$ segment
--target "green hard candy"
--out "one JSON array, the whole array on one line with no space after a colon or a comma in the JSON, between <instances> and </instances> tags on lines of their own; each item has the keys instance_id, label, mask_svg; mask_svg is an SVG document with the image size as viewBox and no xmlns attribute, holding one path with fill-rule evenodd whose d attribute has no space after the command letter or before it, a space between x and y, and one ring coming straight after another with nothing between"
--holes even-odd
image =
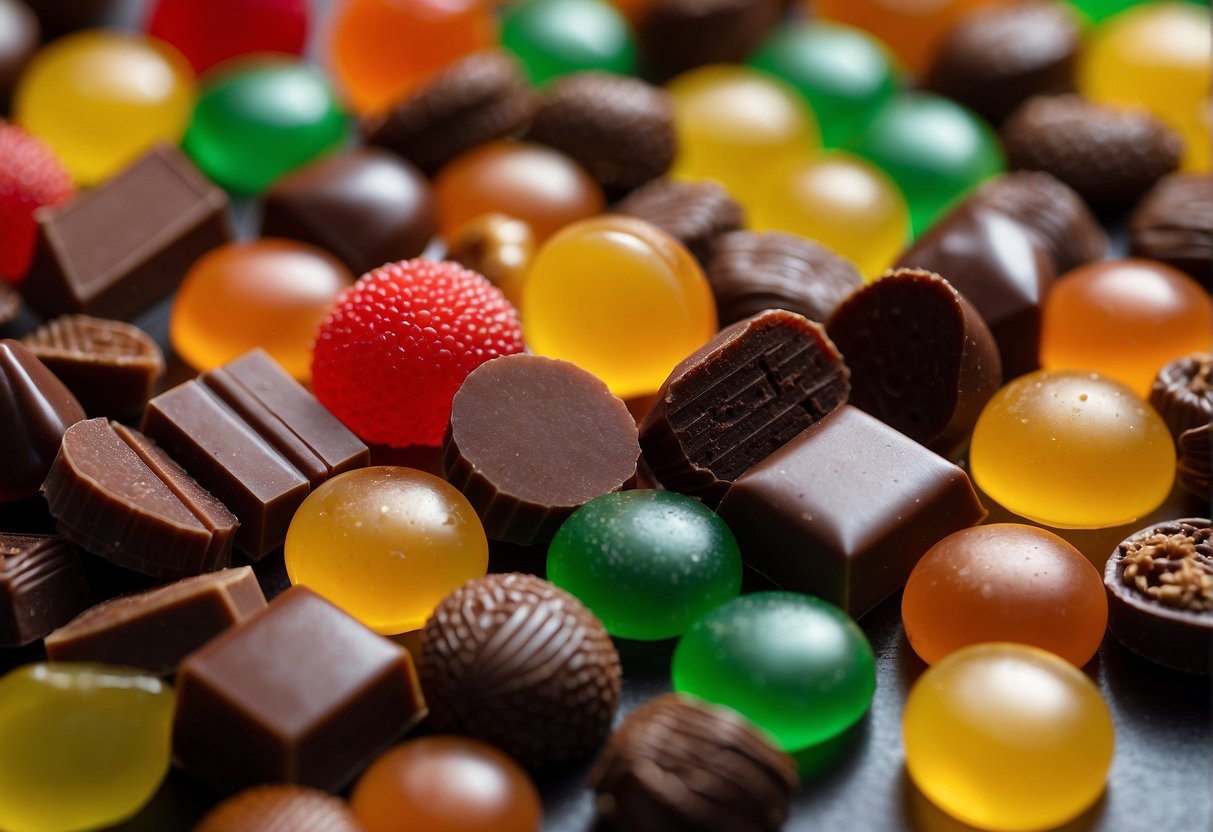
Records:
<instances>
[{"instance_id":1,"label":"green hard candy","mask_svg":"<svg viewBox=\"0 0 1213 832\"><path fill-rule=\"evenodd\" d=\"M769 592L746 595L723 605L695 623L678 644L673 657L673 689L731 707L765 730L786 751L800 750L835 737L857 722L869 708L875 689L875 658L865 635L844 612L819 598L790 592Z\"/></svg>"},{"instance_id":2,"label":"green hard candy","mask_svg":"<svg viewBox=\"0 0 1213 832\"><path fill-rule=\"evenodd\" d=\"M600 618L610 634L629 639L654 640L678 636L703 614L739 594L743 568L736 539L723 520L697 500L674 492L638 490L601 495L578 509L561 526L550 545L547 564L547 579L579 598Z\"/></svg>"},{"instance_id":3,"label":"green hard candy","mask_svg":"<svg viewBox=\"0 0 1213 832\"><path fill-rule=\"evenodd\" d=\"M210 178L233 193L259 194L276 179L342 144L347 136L348 120L323 73L316 67L294 60L272 60L261 63L242 64L210 81L203 87L184 141L185 150Z\"/></svg>"},{"instance_id":4,"label":"green hard candy","mask_svg":"<svg viewBox=\"0 0 1213 832\"><path fill-rule=\"evenodd\" d=\"M1069 0L1070 4L1076 8L1091 21L1098 22L1144 2L1144 0Z\"/></svg>"},{"instance_id":5,"label":"green hard candy","mask_svg":"<svg viewBox=\"0 0 1213 832\"><path fill-rule=\"evenodd\" d=\"M794 21L777 28L749 60L750 64L782 79L796 89L814 110L821 128L823 146L841 147L863 129L901 86L891 53L875 38L860 30L837 24Z\"/></svg>"},{"instance_id":6,"label":"green hard candy","mask_svg":"<svg viewBox=\"0 0 1213 832\"><path fill-rule=\"evenodd\" d=\"M570 73L597 70L626 75L635 73L636 47L628 23L615 8L602 0L525 0L508 9L501 25L502 45L519 59L536 85Z\"/></svg>"}]
</instances>

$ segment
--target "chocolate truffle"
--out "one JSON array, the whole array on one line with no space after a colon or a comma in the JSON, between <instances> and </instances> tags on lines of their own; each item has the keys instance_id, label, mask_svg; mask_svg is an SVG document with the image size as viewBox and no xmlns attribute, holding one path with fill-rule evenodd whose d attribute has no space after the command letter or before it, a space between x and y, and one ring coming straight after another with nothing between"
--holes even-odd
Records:
<instances>
[{"instance_id":1,"label":"chocolate truffle","mask_svg":"<svg viewBox=\"0 0 1213 832\"><path fill-rule=\"evenodd\" d=\"M1213 421L1186 431L1178 437L1177 481L1182 488L1206 504L1213 502L1213 491L1210 484L1213 473L1213 442L1210 437L1213 433Z\"/></svg>"},{"instance_id":2,"label":"chocolate truffle","mask_svg":"<svg viewBox=\"0 0 1213 832\"><path fill-rule=\"evenodd\" d=\"M679 180L658 179L640 188L612 207L612 212L638 218L656 226L683 244L702 265L709 261L715 241L723 234L740 229L744 223L744 215L741 207L721 185L711 181L686 182Z\"/></svg>"},{"instance_id":3,"label":"chocolate truffle","mask_svg":"<svg viewBox=\"0 0 1213 832\"><path fill-rule=\"evenodd\" d=\"M1209 354L1195 353L1171 361L1160 370L1153 383L1148 401L1162 417L1176 440L1186 431L1213 422L1213 367Z\"/></svg>"},{"instance_id":4,"label":"chocolate truffle","mask_svg":"<svg viewBox=\"0 0 1213 832\"><path fill-rule=\"evenodd\" d=\"M19 647L40 639L92 603L79 551L63 536L30 535L0 532L0 647Z\"/></svg>"},{"instance_id":5,"label":"chocolate truffle","mask_svg":"<svg viewBox=\"0 0 1213 832\"><path fill-rule=\"evenodd\" d=\"M22 71L39 46L41 33L39 22L32 10L20 0L0 0L0 116L8 111L11 93Z\"/></svg>"},{"instance_id":6,"label":"chocolate truffle","mask_svg":"<svg viewBox=\"0 0 1213 832\"><path fill-rule=\"evenodd\" d=\"M654 0L645 6L636 28L637 40L642 63L651 72L661 77L668 77L693 68L714 63L740 63L755 50L778 21L787 4L781 0Z\"/></svg>"},{"instance_id":7,"label":"chocolate truffle","mask_svg":"<svg viewBox=\"0 0 1213 832\"><path fill-rule=\"evenodd\" d=\"M282 784L254 787L230 797L211 810L194 828L193 832L362 832L362 828L343 800L316 789Z\"/></svg>"},{"instance_id":8,"label":"chocolate truffle","mask_svg":"<svg viewBox=\"0 0 1213 832\"><path fill-rule=\"evenodd\" d=\"M1138 204L1130 220L1130 245L1132 255L1159 261L1185 272L1204 285L1209 287L1213 265L1213 177L1208 174L1173 174L1163 178Z\"/></svg>"}]
</instances>

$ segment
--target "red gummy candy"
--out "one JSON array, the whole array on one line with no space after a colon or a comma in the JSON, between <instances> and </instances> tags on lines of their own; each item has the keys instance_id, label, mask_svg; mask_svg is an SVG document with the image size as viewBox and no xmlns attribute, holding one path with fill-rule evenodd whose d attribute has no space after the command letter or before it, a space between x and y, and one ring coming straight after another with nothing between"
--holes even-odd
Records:
<instances>
[{"instance_id":1,"label":"red gummy candy","mask_svg":"<svg viewBox=\"0 0 1213 832\"><path fill-rule=\"evenodd\" d=\"M386 265L365 275L338 298L332 311L320 326L313 352L312 389L319 400L364 441L397 447L441 444L448 421L453 397L470 371L495 357L524 351L518 312L486 278L455 263L416 259Z\"/></svg>"},{"instance_id":2,"label":"red gummy candy","mask_svg":"<svg viewBox=\"0 0 1213 832\"><path fill-rule=\"evenodd\" d=\"M12 284L22 280L29 268L36 240L36 223L33 216L35 209L45 205L55 205L66 201L73 193L70 175L48 146L16 125L0 121L0 277Z\"/></svg>"},{"instance_id":3,"label":"red gummy candy","mask_svg":"<svg viewBox=\"0 0 1213 832\"><path fill-rule=\"evenodd\" d=\"M309 16L307 0L158 0L152 7L147 26L148 33L175 46L191 64L196 72L200 73L221 62L237 56L259 52L301 55L306 42Z\"/></svg>"}]
</instances>

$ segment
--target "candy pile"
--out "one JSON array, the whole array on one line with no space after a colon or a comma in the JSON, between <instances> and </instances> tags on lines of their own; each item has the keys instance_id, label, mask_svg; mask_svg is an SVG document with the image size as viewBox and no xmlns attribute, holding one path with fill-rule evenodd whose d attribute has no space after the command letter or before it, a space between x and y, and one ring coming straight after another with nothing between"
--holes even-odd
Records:
<instances>
[{"instance_id":1,"label":"candy pile","mask_svg":"<svg viewBox=\"0 0 1213 832\"><path fill-rule=\"evenodd\" d=\"M149 0L139 26L100 28L125 16L106 1L0 0L0 670L0 831L85 832L125 822L201 832L534 832L600 821L619 830L903 829L943 822L1027 832L1106 816L1111 828L1202 829L1188 786L1206 748L1204 681L1213 662L1213 521L1208 520L1213 419L1213 178L1209 177L1210 16L1207 3L1122 0L802 0L391 0ZM1149 771L1181 767L1146 808L1106 788L1117 745L1164 725L1183 739L1137 751ZM855 778L905 799L818 817L820 782L845 791ZM200 810L155 805L185 792ZM1144 689L1168 694L1140 709Z\"/></svg>"}]
</instances>

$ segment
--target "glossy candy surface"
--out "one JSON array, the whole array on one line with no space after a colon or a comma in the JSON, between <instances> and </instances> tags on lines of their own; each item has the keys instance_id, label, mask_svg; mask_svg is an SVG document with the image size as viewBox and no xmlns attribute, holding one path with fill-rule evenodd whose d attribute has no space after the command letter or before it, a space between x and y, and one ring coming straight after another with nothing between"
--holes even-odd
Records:
<instances>
[{"instance_id":1,"label":"glossy candy surface","mask_svg":"<svg viewBox=\"0 0 1213 832\"><path fill-rule=\"evenodd\" d=\"M548 549L547 579L578 597L600 619L613 636L649 640L680 636L695 620L740 593L742 566L736 539L722 519L696 499L668 491L634 490L605 494L580 507L560 528Z\"/></svg>"},{"instance_id":2,"label":"glossy candy surface","mask_svg":"<svg viewBox=\"0 0 1213 832\"><path fill-rule=\"evenodd\" d=\"M1114 733L1110 713L1093 681L1071 665L1046 651L1015 644L987 643L962 649L926 671L911 689L902 719L907 768L913 781L928 798L950 814L979 828L1012 832L1053 829L1083 812L1102 794L1113 753Z\"/></svg>"},{"instance_id":3,"label":"glossy candy surface","mask_svg":"<svg viewBox=\"0 0 1213 832\"><path fill-rule=\"evenodd\" d=\"M1098 528L1129 523L1156 508L1169 493L1175 470L1175 451L1168 429L1154 409L1121 383L1090 372L1041 370L1024 375L1001 388L987 404L977 422L969 451L973 478L988 495L1009 510L1040 523L1060 528Z\"/></svg>"},{"instance_id":4,"label":"glossy candy surface","mask_svg":"<svg viewBox=\"0 0 1213 832\"><path fill-rule=\"evenodd\" d=\"M603 380L621 399L655 392L676 364L716 334L717 323L714 299L700 266L681 244L646 222L609 215L581 221L564 229L541 248L524 283L522 315L527 342L535 353L569 360Z\"/></svg>"},{"instance_id":5,"label":"glossy candy surface","mask_svg":"<svg viewBox=\"0 0 1213 832\"><path fill-rule=\"evenodd\" d=\"M256 52L302 54L307 37L309 12L307 0L167 0L158 0L152 6L147 23L148 33L169 43L180 51L198 74L231 57Z\"/></svg>"},{"instance_id":6,"label":"glossy candy surface","mask_svg":"<svg viewBox=\"0 0 1213 832\"><path fill-rule=\"evenodd\" d=\"M815 0L810 7L822 19L839 21L869 31L887 45L910 71L921 74L928 68L942 38L952 26L967 13L991 0Z\"/></svg>"},{"instance_id":7,"label":"glossy candy surface","mask_svg":"<svg viewBox=\"0 0 1213 832\"><path fill-rule=\"evenodd\" d=\"M875 686L875 660L869 643L860 628L839 609L815 597L791 592L767 592L745 595L723 605L696 622L679 643L673 656L673 689L733 708L764 730L785 750L798 750L834 737L858 721L870 706Z\"/></svg>"},{"instance_id":8,"label":"glossy candy surface","mask_svg":"<svg viewBox=\"0 0 1213 832\"><path fill-rule=\"evenodd\" d=\"M102 30L91 30L64 37L37 53L19 82L14 99L14 115L17 121L52 147L79 185L97 185L136 159L158 141L178 143L189 124L195 93L194 75L188 63L175 49L160 41L142 36Z\"/></svg>"},{"instance_id":9,"label":"glossy candy surface","mask_svg":"<svg viewBox=\"0 0 1213 832\"><path fill-rule=\"evenodd\" d=\"M108 827L134 814L151 799L169 770L174 695L172 689L155 677L127 669L89 664L28 664L0 678L0 827L9 832L67 832Z\"/></svg>"},{"instance_id":10,"label":"glossy candy surface","mask_svg":"<svg viewBox=\"0 0 1213 832\"><path fill-rule=\"evenodd\" d=\"M635 73L636 47L627 21L615 7L603 0L522 0L509 6L502 21L501 38L503 46L517 56L534 83L541 84L568 73L595 70L625 75Z\"/></svg>"}]
</instances>

